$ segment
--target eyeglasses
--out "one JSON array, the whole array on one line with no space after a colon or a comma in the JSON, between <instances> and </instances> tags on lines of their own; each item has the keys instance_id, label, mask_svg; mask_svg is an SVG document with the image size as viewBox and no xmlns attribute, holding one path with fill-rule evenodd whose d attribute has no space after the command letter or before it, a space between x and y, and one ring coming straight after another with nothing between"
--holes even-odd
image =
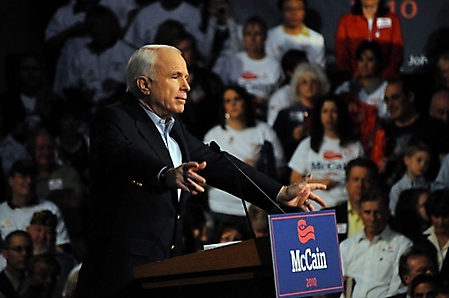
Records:
<instances>
[{"instance_id":1,"label":"eyeglasses","mask_svg":"<svg viewBox=\"0 0 449 298\"><path fill-rule=\"evenodd\" d=\"M32 247L30 246L14 246L6 248L7 250L11 250L16 252L19 253L24 252L22 251L28 252L32 252Z\"/></svg>"}]
</instances>

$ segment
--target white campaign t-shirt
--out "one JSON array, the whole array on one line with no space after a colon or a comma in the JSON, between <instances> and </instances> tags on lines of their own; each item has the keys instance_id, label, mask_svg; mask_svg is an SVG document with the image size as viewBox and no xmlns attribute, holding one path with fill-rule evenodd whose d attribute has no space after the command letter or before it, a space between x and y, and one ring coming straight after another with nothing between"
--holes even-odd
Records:
<instances>
[{"instance_id":1,"label":"white campaign t-shirt","mask_svg":"<svg viewBox=\"0 0 449 298\"><path fill-rule=\"evenodd\" d=\"M323 35L307 27L306 28L306 34L302 33L294 35L285 32L282 25L279 25L269 30L266 45L267 54L275 58L276 60L280 61L284 53L291 49L295 49L304 51L310 63L316 63L325 68L325 43Z\"/></svg>"},{"instance_id":2,"label":"white campaign t-shirt","mask_svg":"<svg viewBox=\"0 0 449 298\"><path fill-rule=\"evenodd\" d=\"M314 179L331 179L339 182L336 186L328 190L317 190L313 192L318 195L326 202L327 207L331 207L348 199L345 187L345 169L348 162L353 159L364 155L362 144L358 141L350 144L346 147L340 147L340 139L331 139L324 136L322 144L318 153L311 149L311 137L306 137L298 146L291 158L288 165L291 169L305 176L312 173ZM321 205L315 204L316 209L321 209Z\"/></svg>"},{"instance_id":3,"label":"white campaign t-shirt","mask_svg":"<svg viewBox=\"0 0 449 298\"><path fill-rule=\"evenodd\" d=\"M268 56L258 60L251 59L246 52L240 52L229 58L225 58L225 63L223 64L217 62L216 67L212 70L221 77L225 85L236 83L245 88L247 92L268 102L268 100L271 95L279 86L282 80L283 76L282 70L278 61ZM223 67L222 70L218 68Z\"/></svg>"},{"instance_id":4,"label":"white campaign t-shirt","mask_svg":"<svg viewBox=\"0 0 449 298\"><path fill-rule=\"evenodd\" d=\"M275 132L264 122L257 122L256 126L241 130L235 130L229 127L225 130L219 125L212 128L204 137L204 143L208 143L214 141L219 145L222 151L225 151L242 160L250 159L256 157L264 142L266 140L272 143L277 167L285 166L283 151ZM230 194L212 187L209 191L209 202L210 208L213 212L231 215L245 216L244 210L240 199Z\"/></svg>"}]
</instances>

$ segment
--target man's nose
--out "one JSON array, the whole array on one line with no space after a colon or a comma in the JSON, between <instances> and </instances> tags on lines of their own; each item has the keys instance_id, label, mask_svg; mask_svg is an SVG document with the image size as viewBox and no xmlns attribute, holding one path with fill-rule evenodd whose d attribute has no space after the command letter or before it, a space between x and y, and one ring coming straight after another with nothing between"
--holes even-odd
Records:
<instances>
[{"instance_id":1,"label":"man's nose","mask_svg":"<svg viewBox=\"0 0 449 298\"><path fill-rule=\"evenodd\" d=\"M183 91L189 92L191 88L190 87L189 82L188 84L187 78L183 78L183 83L182 87L181 87Z\"/></svg>"}]
</instances>

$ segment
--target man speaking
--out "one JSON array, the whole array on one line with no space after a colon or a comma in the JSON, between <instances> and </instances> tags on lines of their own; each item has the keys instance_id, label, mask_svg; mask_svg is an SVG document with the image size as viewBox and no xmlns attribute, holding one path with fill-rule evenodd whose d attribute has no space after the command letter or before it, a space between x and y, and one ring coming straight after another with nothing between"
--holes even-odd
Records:
<instances>
[{"instance_id":1,"label":"man speaking","mask_svg":"<svg viewBox=\"0 0 449 298\"><path fill-rule=\"evenodd\" d=\"M137 50L130 59L126 69L127 93L121 101L108 106L98 112L91 124L90 172L91 176L90 195L90 216L87 241L87 255L83 263L78 280L77 297L145 297L145 292L132 283L132 271L133 267L180 255L182 251L182 219L183 210L190 193L195 194L203 191L206 183L240 197L243 193L248 200L266 210L272 209L273 203L240 172L236 172L229 160L189 134L176 115L183 112L189 89L187 67L180 51L173 47L162 45L147 45ZM235 158L229 158L268 195L282 205L298 208L303 211L314 210L309 199L325 205L321 199L310 191L317 189L325 189L325 185L304 182L287 186L282 185ZM232 182L240 179L242 192ZM160 293L162 297L173 295Z\"/></svg>"}]
</instances>

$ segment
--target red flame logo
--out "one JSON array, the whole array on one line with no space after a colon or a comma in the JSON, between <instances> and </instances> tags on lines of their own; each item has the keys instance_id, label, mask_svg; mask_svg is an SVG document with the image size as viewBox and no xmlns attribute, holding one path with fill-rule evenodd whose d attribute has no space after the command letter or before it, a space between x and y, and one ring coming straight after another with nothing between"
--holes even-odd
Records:
<instances>
[{"instance_id":1,"label":"red flame logo","mask_svg":"<svg viewBox=\"0 0 449 298\"><path fill-rule=\"evenodd\" d=\"M330 151L325 151L323 155L324 159L328 160L337 159L343 159L343 155L341 153Z\"/></svg>"},{"instance_id":2,"label":"red flame logo","mask_svg":"<svg viewBox=\"0 0 449 298\"><path fill-rule=\"evenodd\" d=\"M304 244L308 242L310 240L315 240L314 226L307 226L306 220L300 219L297 224L298 236L299 241Z\"/></svg>"},{"instance_id":3,"label":"red flame logo","mask_svg":"<svg viewBox=\"0 0 449 298\"><path fill-rule=\"evenodd\" d=\"M241 76L243 79L251 80L252 79L257 79L258 77L257 75L251 72L247 71L248 72L244 72Z\"/></svg>"}]
</instances>

